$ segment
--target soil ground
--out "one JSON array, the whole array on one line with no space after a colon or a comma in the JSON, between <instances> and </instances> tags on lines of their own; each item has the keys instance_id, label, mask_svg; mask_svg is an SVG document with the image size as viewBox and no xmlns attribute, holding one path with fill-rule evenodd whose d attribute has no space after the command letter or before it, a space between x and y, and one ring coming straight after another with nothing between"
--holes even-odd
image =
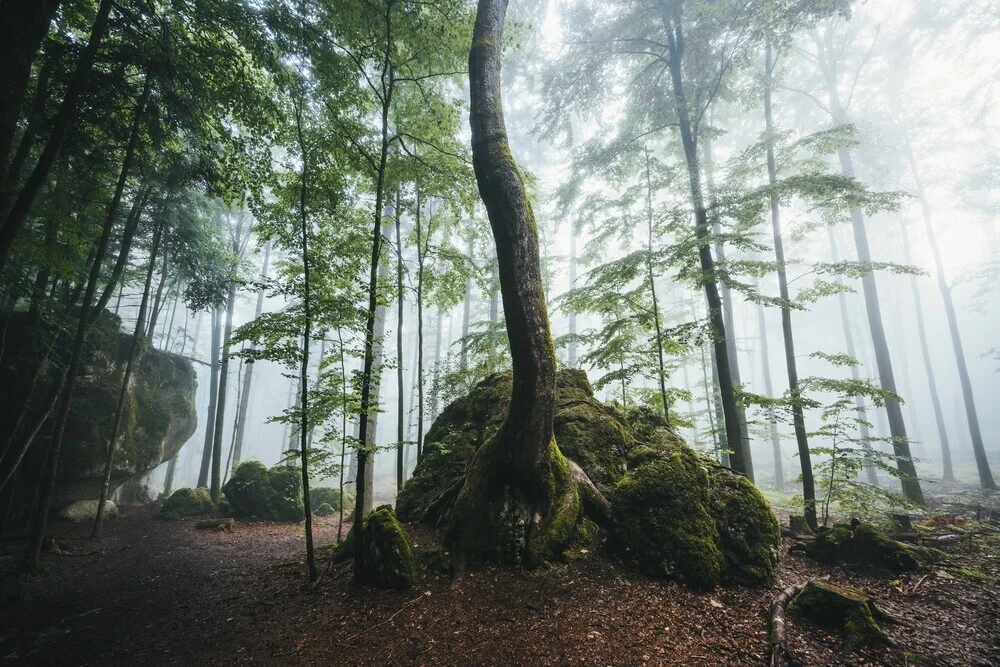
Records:
<instances>
[{"instance_id":1,"label":"soil ground","mask_svg":"<svg viewBox=\"0 0 1000 667\"><path fill-rule=\"evenodd\" d=\"M577 553L569 563L534 572L492 567L471 569L458 584L425 566L414 589L404 592L353 588L347 567L334 568L316 588L306 587L301 524L237 523L232 532L196 530L194 521L162 522L148 509L125 509L122 518L105 524L105 537L96 543L88 539L89 525L56 523L51 531L67 548L63 554L46 554L41 575L15 575L24 540L0 542L0 656L5 664L244 664L530 665L767 664L767 609L783 587L818 576L863 589L903 623L886 627L897 646L847 652L840 637L821 628L792 624L788 630L792 650L805 664L1000 665L1000 541L994 533L948 542L949 565L925 574L901 576L822 567L797 555L783 555L779 582L771 589L732 588L697 595L678 583L652 581L630 572L597 546ZM428 555L437 536L427 528L409 527L418 552ZM336 541L337 518L316 520L317 545Z\"/></svg>"}]
</instances>

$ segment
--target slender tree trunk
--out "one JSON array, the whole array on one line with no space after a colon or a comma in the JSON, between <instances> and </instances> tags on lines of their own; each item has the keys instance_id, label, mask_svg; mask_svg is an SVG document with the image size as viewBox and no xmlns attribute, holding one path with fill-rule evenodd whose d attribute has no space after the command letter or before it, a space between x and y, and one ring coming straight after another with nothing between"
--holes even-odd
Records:
<instances>
[{"instance_id":1,"label":"slender tree trunk","mask_svg":"<svg viewBox=\"0 0 1000 667\"><path fill-rule=\"evenodd\" d=\"M219 376L221 337L221 317L219 308L213 308L211 324L212 328L211 336L210 369L210 389L205 438L197 487L208 488L212 456L219 389Z\"/></svg>"},{"instance_id":2,"label":"slender tree trunk","mask_svg":"<svg viewBox=\"0 0 1000 667\"><path fill-rule=\"evenodd\" d=\"M165 498L169 498L172 493L176 472L179 455L179 453L169 460L165 478L163 496Z\"/></svg>"},{"instance_id":3,"label":"slender tree trunk","mask_svg":"<svg viewBox=\"0 0 1000 667\"><path fill-rule=\"evenodd\" d=\"M36 164L6 216L0 231L0 271L5 264L14 241L27 219L35 198L42 187L64 143L76 112L77 102L86 85L97 51L109 26L109 15L113 4L113 0L101 0L88 43L84 49L53 122L51 135ZM9 153L9 139L6 149L2 150L4 163ZM6 10L11 0L4 0L2 9ZM19 115L21 105L18 101L18 109L15 113Z\"/></svg>"},{"instance_id":4,"label":"slender tree trunk","mask_svg":"<svg viewBox=\"0 0 1000 667\"><path fill-rule=\"evenodd\" d=\"M346 360L342 331L340 327L337 328L341 370L342 410L341 447L339 471L339 496L340 500L337 539L338 545L342 538L342 531L344 519L344 513L345 499L344 495L345 479L345 461L347 446L347 432L348 410Z\"/></svg>"},{"instance_id":5,"label":"slender tree trunk","mask_svg":"<svg viewBox=\"0 0 1000 667\"><path fill-rule=\"evenodd\" d=\"M712 401L714 408L714 419L710 416L713 426L712 430L715 441L716 439L720 463L727 467L731 466L729 445L725 437L726 432L724 412L721 397L718 363L716 356L716 348L714 344L710 347L710 359L712 371Z\"/></svg>"},{"instance_id":6,"label":"slender tree trunk","mask_svg":"<svg viewBox=\"0 0 1000 667\"><path fill-rule=\"evenodd\" d=\"M419 183L416 188L415 224L417 244L418 262L417 289L417 365L416 375L417 393L417 435L416 444L418 462L422 455L423 449L424 419L424 351L423 304L424 261L426 254L426 250L424 246L423 233L421 222L421 202Z\"/></svg>"},{"instance_id":7,"label":"slender tree trunk","mask_svg":"<svg viewBox=\"0 0 1000 667\"><path fill-rule=\"evenodd\" d=\"M882 390L897 394L895 378L882 318L879 296L874 273L869 270L861 279L870 331ZM888 397L885 404L897 467L903 478L901 482L904 495L912 502L923 506L923 495L911 455L909 442L900 404L897 400ZM818 42L821 66L827 82L831 114L834 122L839 125L846 122L847 116L839 97L835 56ZM851 219L858 261L866 263L871 261L864 215L860 207L851 210ZM840 148L838 152L842 173L852 179L855 175L851 154L847 148Z\"/></svg>"},{"instance_id":8,"label":"slender tree trunk","mask_svg":"<svg viewBox=\"0 0 1000 667\"><path fill-rule=\"evenodd\" d=\"M149 314L149 322L148 326L145 330L145 335L149 338L150 344L152 344L156 326L160 311L163 298L164 289L167 282L169 267L169 257L168 253L164 253L161 273L154 301Z\"/></svg>"},{"instance_id":9,"label":"slender tree trunk","mask_svg":"<svg viewBox=\"0 0 1000 667\"><path fill-rule=\"evenodd\" d=\"M141 325L149 300L156 260L165 221L160 221L155 231L138 315L133 335L129 345L128 357L126 362L114 421L107 448L100 495L91 536L94 540L101 536L104 511L109 493L115 453L129 390L129 386L133 368L141 361L140 342L142 335Z\"/></svg>"},{"instance_id":10,"label":"slender tree trunk","mask_svg":"<svg viewBox=\"0 0 1000 667\"><path fill-rule=\"evenodd\" d=\"M242 460L245 433L254 368L254 363L251 356L244 364L244 377L238 409L238 421L236 425L236 439L234 448L233 463L234 470L238 467ZM268 240L265 246L261 280L267 280L268 272L272 241ZM263 311L264 297L264 291L262 288L257 295L254 319L259 319Z\"/></svg>"},{"instance_id":11,"label":"slender tree trunk","mask_svg":"<svg viewBox=\"0 0 1000 667\"><path fill-rule=\"evenodd\" d=\"M368 425L364 447L367 454L363 460L367 468L364 475L365 483L363 489L359 486L359 501L363 501L363 511L366 516L374 507L374 474L378 443L377 438L381 390L384 367L384 343L387 308L383 305L378 305L375 314L373 362L371 384L371 403L373 410L368 416ZM388 273L388 262L380 262L378 277L379 283L384 283ZM395 216L392 206L387 206L383 218L392 220ZM382 227L382 243L383 247L389 243L388 230Z\"/></svg>"},{"instance_id":12,"label":"slender tree trunk","mask_svg":"<svg viewBox=\"0 0 1000 667\"><path fill-rule=\"evenodd\" d=\"M938 286L941 293L949 328L971 439L981 485L983 489L997 489L987 458L970 378L968 371L961 334L958 325L951 289L946 279L940 249L936 239L932 213L917 163L907 134L903 134L908 162L920 203L929 245L933 255ZM943 459L945 463L945 479L950 479L949 472L951 460L946 438L942 436ZM930 378L931 366L927 364L929 380L934 388L934 380Z\"/></svg>"},{"instance_id":13,"label":"slender tree trunk","mask_svg":"<svg viewBox=\"0 0 1000 667\"><path fill-rule=\"evenodd\" d=\"M803 483L804 517L810 528L817 530L815 486L801 395L798 380L797 360L795 352L791 310L780 217L780 203L775 189L777 181L774 141L775 130L772 113L771 94L771 79L773 66L770 41L765 45L765 63L764 110L767 138L767 156L768 178L772 193L770 200L772 229L780 296L782 300L781 317L786 369L792 406L793 422ZM780 463L780 446L775 444L776 472ZM761 332L766 332L766 323L761 310ZM770 385L769 371L765 372L767 381Z\"/></svg>"},{"instance_id":14,"label":"slender tree trunk","mask_svg":"<svg viewBox=\"0 0 1000 667\"><path fill-rule=\"evenodd\" d=\"M578 347L575 337L577 334L577 315L575 311L570 311L568 315L568 331L570 338L567 347L567 363L570 368L575 368L577 364ZM575 289L575 285L577 277L577 234L571 225L570 232L569 288L571 290Z\"/></svg>"},{"instance_id":15,"label":"slender tree trunk","mask_svg":"<svg viewBox=\"0 0 1000 667\"><path fill-rule=\"evenodd\" d=\"M360 584L366 580L364 514L363 495L368 483L366 479L369 455L365 446L368 441L369 421L372 417L373 381L376 345L375 331L378 290L379 265L383 237L382 228L382 217L384 212L386 167L390 148L389 120L394 88L394 72L391 60L392 42L392 4L386 6L385 24L387 28L384 59L380 78L382 94L381 123L381 139L375 178L375 189L376 199L373 214L374 219L368 288L368 306L365 328L364 359L362 373L359 420L359 440L356 490L359 495L355 509L355 536L353 572L355 581ZM377 394L374 402L377 408Z\"/></svg>"},{"instance_id":16,"label":"slender tree trunk","mask_svg":"<svg viewBox=\"0 0 1000 667\"><path fill-rule=\"evenodd\" d=\"M226 317L222 345L222 352L219 376L219 388L217 402L217 413L214 422L214 433L212 447L211 482L210 491L213 502L218 502L221 492L221 487L223 435L229 380L228 376L233 318L236 298L236 285L232 282L227 298Z\"/></svg>"},{"instance_id":17,"label":"slender tree trunk","mask_svg":"<svg viewBox=\"0 0 1000 667\"><path fill-rule=\"evenodd\" d=\"M672 17L667 20L668 49L670 54L669 63L676 112L686 160L695 219L695 232L699 242L699 258L704 277L702 281L715 338L714 345L721 401L725 420L726 443L731 451L730 463L733 470L748 477L752 482L753 472L749 444L743 440L740 426L739 407L736 399L735 382L731 372L731 363L726 340L729 333L725 325L723 307L718 288L715 266L709 242L709 222L702 192L695 130L689 117L688 102L684 89L682 75L682 59L685 47L678 7L674 6Z\"/></svg>"},{"instance_id":18,"label":"slender tree trunk","mask_svg":"<svg viewBox=\"0 0 1000 667\"><path fill-rule=\"evenodd\" d=\"M773 387L769 357L768 342L765 311L763 305L758 305L757 311L760 334L761 354L761 362L765 392L768 397L774 397ZM772 452L774 461L775 483L775 490L784 491L784 474L780 440L774 409L768 409L767 416L772 446Z\"/></svg>"},{"instance_id":19,"label":"slender tree trunk","mask_svg":"<svg viewBox=\"0 0 1000 667\"><path fill-rule=\"evenodd\" d=\"M303 307L304 321L302 362L300 376L301 405L300 420L300 458L304 508L307 562L310 581L315 581L319 575L314 554L308 463L308 455L310 431L308 410L309 406L309 358L312 321L309 245L309 233L310 229L307 206L307 193L309 170L308 153L303 132L301 97L295 105L296 129L302 161L301 183L299 202L300 226L304 283L303 290ZM225 353L228 357L229 330L231 326L232 305L230 308L230 316L227 325L226 348ZM232 290L230 305L234 301L235 289Z\"/></svg>"},{"instance_id":20,"label":"slender tree trunk","mask_svg":"<svg viewBox=\"0 0 1000 667\"><path fill-rule=\"evenodd\" d=\"M664 420L670 425L669 405L666 387L666 376L663 345L663 339L655 283L653 263L653 236L654 232L653 223L652 184L650 170L650 152L647 147L645 154L646 197L647 229L647 276L652 302L656 347L658 358L658 385L661 398Z\"/></svg>"},{"instance_id":21,"label":"slender tree trunk","mask_svg":"<svg viewBox=\"0 0 1000 667\"><path fill-rule=\"evenodd\" d=\"M464 372L467 368L467 350L468 344L467 339L469 332L471 313L473 282L471 275L467 275L465 279L464 292L463 313L461 333L462 338L460 350L460 369ZM474 250L472 241L470 236L467 248L468 258L470 263L474 264Z\"/></svg>"},{"instance_id":22,"label":"slender tree trunk","mask_svg":"<svg viewBox=\"0 0 1000 667\"><path fill-rule=\"evenodd\" d=\"M404 310L405 304L403 286L403 275L404 271L401 238L401 222L400 193L396 190L394 211L395 217L396 265L397 317L396 337L397 413L396 472L397 495L402 488L405 476L404 455L405 442L404 427L404 358L403 339Z\"/></svg>"}]
</instances>

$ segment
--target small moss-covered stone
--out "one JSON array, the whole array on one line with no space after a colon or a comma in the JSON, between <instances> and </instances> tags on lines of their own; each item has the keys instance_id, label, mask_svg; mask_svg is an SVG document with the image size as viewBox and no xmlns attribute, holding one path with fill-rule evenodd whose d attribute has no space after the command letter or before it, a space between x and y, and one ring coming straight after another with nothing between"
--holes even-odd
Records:
<instances>
[{"instance_id":1,"label":"small moss-covered stone","mask_svg":"<svg viewBox=\"0 0 1000 667\"><path fill-rule=\"evenodd\" d=\"M223 488L224 493L235 516L239 518L282 521L298 521L304 517L304 508L301 486L301 474L298 468L291 466L276 466L269 470L261 463L256 461L249 461L241 464Z\"/></svg>"},{"instance_id":2,"label":"small moss-covered stone","mask_svg":"<svg viewBox=\"0 0 1000 667\"><path fill-rule=\"evenodd\" d=\"M804 535L812 534L812 531L803 515L789 515L789 528L797 534L806 534Z\"/></svg>"},{"instance_id":3,"label":"small moss-covered stone","mask_svg":"<svg viewBox=\"0 0 1000 667\"><path fill-rule=\"evenodd\" d=\"M805 619L820 625L837 628L843 632L849 649L857 648L886 640L886 636L878 624L877 620L886 618L870 597L863 592L824 581L809 581L788 606L788 612L791 617Z\"/></svg>"},{"instance_id":4,"label":"small moss-covered stone","mask_svg":"<svg viewBox=\"0 0 1000 667\"><path fill-rule=\"evenodd\" d=\"M335 513L339 512L341 507L341 495L338 488L328 487L310 487L310 503L311 507L316 508L325 503L330 505L333 509ZM353 510L354 498L354 494L346 490L343 494L343 502L345 514Z\"/></svg>"},{"instance_id":5,"label":"small moss-covered stone","mask_svg":"<svg viewBox=\"0 0 1000 667\"><path fill-rule=\"evenodd\" d=\"M317 507L313 512L314 516L324 517L333 515L337 513L335 509L328 503L324 502Z\"/></svg>"},{"instance_id":6,"label":"small moss-covered stone","mask_svg":"<svg viewBox=\"0 0 1000 667\"><path fill-rule=\"evenodd\" d=\"M82 521L93 521L96 517L99 500L82 500L73 503L60 511L57 516L60 519L77 522ZM119 511L114 502L107 500L103 512L105 519L116 519L119 515Z\"/></svg>"},{"instance_id":7,"label":"small moss-covered stone","mask_svg":"<svg viewBox=\"0 0 1000 667\"><path fill-rule=\"evenodd\" d=\"M367 582L378 587L386 588L407 589L413 585L417 572L417 564L409 538L390 506L386 505L378 508L368 515L365 525L365 570Z\"/></svg>"},{"instance_id":8,"label":"small moss-covered stone","mask_svg":"<svg viewBox=\"0 0 1000 667\"><path fill-rule=\"evenodd\" d=\"M220 516L228 516L232 514L232 509L230 504L226 497L223 494L215 504L214 509L215 513Z\"/></svg>"},{"instance_id":9,"label":"small moss-covered stone","mask_svg":"<svg viewBox=\"0 0 1000 667\"><path fill-rule=\"evenodd\" d=\"M164 519L180 519L212 513L215 509L207 488L183 488L175 491L164 503L158 516Z\"/></svg>"},{"instance_id":10,"label":"small moss-covered stone","mask_svg":"<svg viewBox=\"0 0 1000 667\"><path fill-rule=\"evenodd\" d=\"M723 580L754 586L770 586L776 581L778 563L778 548L780 541L780 528L777 520L767 501L756 487L745 477L720 466L709 465L709 512L715 521L720 540L720 546L724 559Z\"/></svg>"},{"instance_id":11,"label":"small moss-covered stone","mask_svg":"<svg viewBox=\"0 0 1000 667\"><path fill-rule=\"evenodd\" d=\"M848 524L836 524L828 530L818 534L814 540L803 544L801 548L807 555L825 564L833 564L847 562L878 566L897 572L920 570L921 564L915 552L906 545L887 536L868 523L855 523L854 527Z\"/></svg>"},{"instance_id":12,"label":"small moss-covered stone","mask_svg":"<svg viewBox=\"0 0 1000 667\"><path fill-rule=\"evenodd\" d=\"M653 576L677 578L696 588L709 589L720 582L723 568L723 555L719 547L720 538L714 521L708 510L708 472L695 453L685 447L679 447L653 461L639 466L617 485L611 499L611 507L615 534L622 546L642 570Z\"/></svg>"}]
</instances>

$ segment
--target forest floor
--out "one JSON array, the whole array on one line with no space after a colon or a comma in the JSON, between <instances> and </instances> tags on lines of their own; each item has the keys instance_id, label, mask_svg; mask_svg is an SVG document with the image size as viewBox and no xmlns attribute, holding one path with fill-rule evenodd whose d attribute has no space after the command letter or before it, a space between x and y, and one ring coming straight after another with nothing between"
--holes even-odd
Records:
<instances>
[{"instance_id":1,"label":"forest floor","mask_svg":"<svg viewBox=\"0 0 1000 667\"><path fill-rule=\"evenodd\" d=\"M653 581L627 571L599 547L576 552L570 562L531 573L495 567L472 569L458 584L424 565L414 589L404 592L353 588L347 567L336 568L315 588L306 587L301 524L237 523L232 532L196 530L194 521L162 522L148 509L127 509L119 520L105 523L105 537L96 543L88 539L89 525L56 523L51 530L68 549L62 554L46 554L41 575L15 575L24 540L0 541L0 658L3 664L288 664L539 665L766 664L768 606L783 587L820 576L867 591L889 612L906 623L885 628L898 647L846 652L841 637L818 628L789 625L790 648L804 664L1000 665L1000 531L947 543L948 564L925 574L901 576L825 567L788 552L784 541L779 580L771 589L731 588L700 595L676 583ZM426 528L409 526L418 552L429 562L436 535ZM336 517L315 521L317 545L337 540Z\"/></svg>"}]
</instances>

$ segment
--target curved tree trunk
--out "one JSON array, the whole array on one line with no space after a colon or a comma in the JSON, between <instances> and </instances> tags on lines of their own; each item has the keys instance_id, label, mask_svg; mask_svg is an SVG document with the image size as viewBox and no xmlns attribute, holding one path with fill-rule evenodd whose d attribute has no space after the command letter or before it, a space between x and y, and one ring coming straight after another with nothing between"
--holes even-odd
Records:
<instances>
[{"instance_id":1,"label":"curved tree trunk","mask_svg":"<svg viewBox=\"0 0 1000 667\"><path fill-rule=\"evenodd\" d=\"M455 547L459 562L472 555L531 564L563 550L566 544L559 544L554 525L577 520L579 501L575 485L570 483L569 469L552 436L555 405L555 355L550 333L540 268L538 236L522 178L510 152L502 110L501 89L501 46L507 0L479 0L469 64L473 163L480 194L488 213L496 245L502 297L513 368L513 388L507 416L495 437L479 448L453 512L446 540Z\"/></svg>"}]
</instances>

